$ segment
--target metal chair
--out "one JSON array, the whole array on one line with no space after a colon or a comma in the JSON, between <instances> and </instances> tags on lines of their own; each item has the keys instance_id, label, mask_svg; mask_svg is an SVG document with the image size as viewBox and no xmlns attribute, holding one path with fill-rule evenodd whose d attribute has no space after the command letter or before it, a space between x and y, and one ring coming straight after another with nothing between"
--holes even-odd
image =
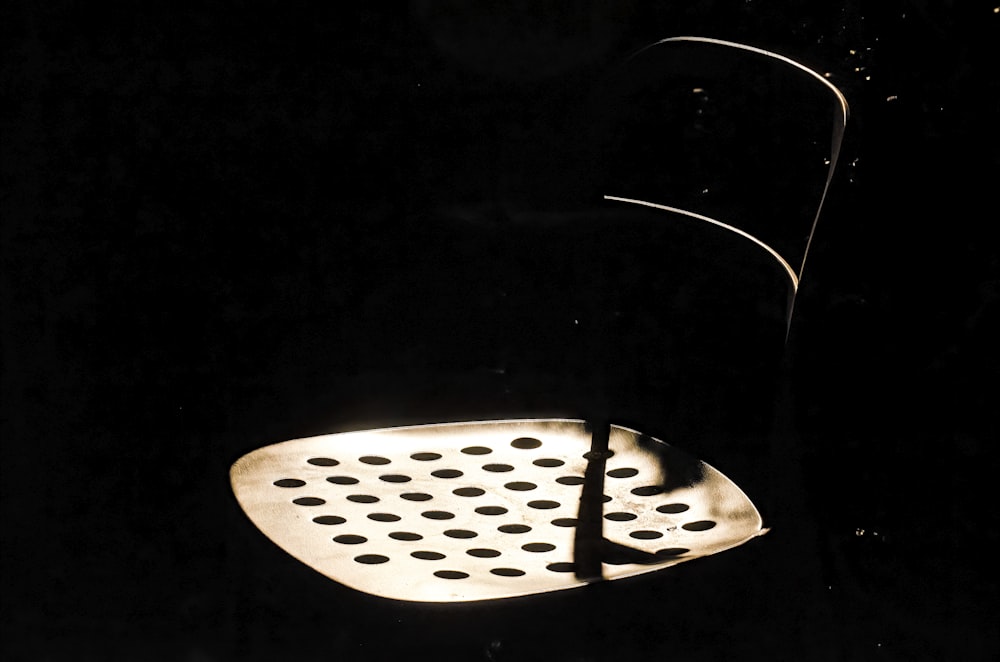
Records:
<instances>
[{"instance_id":1,"label":"metal chair","mask_svg":"<svg viewBox=\"0 0 1000 662\"><path fill-rule=\"evenodd\" d=\"M726 448L753 446L765 432L774 375L810 243L834 170L848 112L843 96L820 75L784 57L751 47L705 38L682 37L661 41L638 52L598 90L592 120L579 136L595 186L593 197L559 214L517 213L503 226L472 228L433 222L421 228L465 257L440 264L449 287L421 286L403 276L388 279L379 299L391 303L360 322L377 345L379 325L397 324L411 332L412 345L362 355L363 371L408 360L451 392L431 388L408 402L428 405L426 419L446 422L339 433L278 443L250 452L232 465L231 482L239 503L256 526L287 552L331 579L368 593L395 599L435 602L484 600L548 592L648 573L740 545L765 531L761 514L733 480L679 448L726 462ZM443 398L467 416L442 415Z\"/></svg>"}]
</instances>

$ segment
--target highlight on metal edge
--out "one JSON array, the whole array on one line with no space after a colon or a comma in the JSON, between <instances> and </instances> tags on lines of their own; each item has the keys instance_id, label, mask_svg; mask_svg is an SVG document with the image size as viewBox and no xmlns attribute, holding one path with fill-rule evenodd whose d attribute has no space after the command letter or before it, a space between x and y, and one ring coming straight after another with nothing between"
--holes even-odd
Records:
<instances>
[{"instance_id":1,"label":"highlight on metal edge","mask_svg":"<svg viewBox=\"0 0 1000 662\"><path fill-rule=\"evenodd\" d=\"M846 98L826 77L789 58L751 46L711 38L682 36L662 40L637 50L620 68L621 89L631 86L629 98L618 89L619 103L650 102L661 117L675 110L674 123L651 121L646 125L655 129L642 136L646 158L641 161L654 184L640 187L633 181L610 181L603 199L658 209L719 227L742 237L774 257L788 275L794 292L799 287L811 243L839 160L849 109ZM784 133L783 140L803 144L795 154L784 159L783 169L761 168L760 159L774 146L752 141L751 134L762 129L760 116L770 112L769 128ZM720 203L696 178L701 174L713 174L726 200ZM783 209L774 217L777 200L796 199L797 206ZM710 125L712 116L722 113L726 123L721 129ZM716 159L707 165L692 166L693 156ZM664 79L679 83L665 91L658 86ZM755 198L747 196L747 181L761 194ZM784 179L801 171L803 180L790 183ZM728 133L722 142L712 139L712 131ZM745 146L742 152L733 146L741 140ZM637 161L634 153L628 153L631 165ZM670 168L684 172L683 177Z\"/></svg>"}]
</instances>

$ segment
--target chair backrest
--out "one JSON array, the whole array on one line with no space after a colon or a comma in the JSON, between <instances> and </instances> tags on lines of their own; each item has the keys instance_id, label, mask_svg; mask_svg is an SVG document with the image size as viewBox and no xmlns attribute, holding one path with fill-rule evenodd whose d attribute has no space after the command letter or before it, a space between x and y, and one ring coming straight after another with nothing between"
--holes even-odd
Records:
<instances>
[{"instance_id":1,"label":"chair backrest","mask_svg":"<svg viewBox=\"0 0 1000 662\"><path fill-rule=\"evenodd\" d=\"M517 212L500 221L435 214L424 215L366 238L366 260L353 270L361 308L344 325L343 343L356 349L348 359L356 375L379 375L367 387L362 379L346 381L338 402L352 401L376 424L539 416L590 417L596 411L688 448L725 439L762 438L794 293L820 204L828 186L847 112L843 97L822 78L784 58L743 46L703 39L681 38L661 41L635 54L600 91L597 111L578 125L568 121L556 135L538 137L560 173L526 165L521 170L544 185L582 175L572 195L552 196L571 210Z\"/></svg>"},{"instance_id":2,"label":"chair backrest","mask_svg":"<svg viewBox=\"0 0 1000 662\"><path fill-rule=\"evenodd\" d=\"M680 37L661 40L634 53L600 91L595 136L600 136L601 180L605 199L661 208L721 226L756 243L783 264L796 290L816 224L836 165L849 109L844 96L823 76L783 56L744 45L705 38Z\"/></svg>"}]
</instances>

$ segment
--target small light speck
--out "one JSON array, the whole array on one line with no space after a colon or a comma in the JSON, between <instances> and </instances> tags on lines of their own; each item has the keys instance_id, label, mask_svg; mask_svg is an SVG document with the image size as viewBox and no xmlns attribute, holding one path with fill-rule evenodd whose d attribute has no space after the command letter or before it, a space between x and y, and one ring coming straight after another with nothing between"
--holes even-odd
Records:
<instances>
[{"instance_id":1,"label":"small light speck","mask_svg":"<svg viewBox=\"0 0 1000 662\"><path fill-rule=\"evenodd\" d=\"M857 528L855 532L856 536L860 537L865 535L865 530L862 528Z\"/></svg>"},{"instance_id":2,"label":"small light speck","mask_svg":"<svg viewBox=\"0 0 1000 662\"><path fill-rule=\"evenodd\" d=\"M865 78L866 81L870 81L871 80L871 76L870 75L866 75Z\"/></svg>"},{"instance_id":3,"label":"small light speck","mask_svg":"<svg viewBox=\"0 0 1000 662\"><path fill-rule=\"evenodd\" d=\"M886 101L889 102L893 101L898 100L898 96L896 95L890 95L886 97Z\"/></svg>"},{"instance_id":4,"label":"small light speck","mask_svg":"<svg viewBox=\"0 0 1000 662\"><path fill-rule=\"evenodd\" d=\"M574 325L578 325L579 324L579 320L578 319L574 319Z\"/></svg>"},{"instance_id":5,"label":"small light speck","mask_svg":"<svg viewBox=\"0 0 1000 662\"><path fill-rule=\"evenodd\" d=\"M701 192L702 194L706 194L710 191L709 190L708 188L704 188Z\"/></svg>"},{"instance_id":6,"label":"small light speck","mask_svg":"<svg viewBox=\"0 0 1000 662\"><path fill-rule=\"evenodd\" d=\"M849 52L852 55L854 55L858 52L854 49L850 49Z\"/></svg>"},{"instance_id":7,"label":"small light speck","mask_svg":"<svg viewBox=\"0 0 1000 662\"><path fill-rule=\"evenodd\" d=\"M704 92L704 89L700 87L697 87L692 89L692 93L699 94Z\"/></svg>"},{"instance_id":8,"label":"small light speck","mask_svg":"<svg viewBox=\"0 0 1000 662\"><path fill-rule=\"evenodd\" d=\"M830 72L826 72L823 74L825 78L829 78L831 77L831 73Z\"/></svg>"}]
</instances>

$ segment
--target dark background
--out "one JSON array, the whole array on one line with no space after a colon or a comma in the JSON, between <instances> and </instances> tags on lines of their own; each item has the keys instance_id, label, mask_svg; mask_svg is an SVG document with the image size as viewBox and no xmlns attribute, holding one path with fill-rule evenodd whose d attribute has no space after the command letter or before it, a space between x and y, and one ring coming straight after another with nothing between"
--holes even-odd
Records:
<instances>
[{"instance_id":1,"label":"dark background","mask_svg":"<svg viewBox=\"0 0 1000 662\"><path fill-rule=\"evenodd\" d=\"M988 560L999 542L996 502L998 253L995 238L998 153L997 14L992 3L907 0L880 2L593 2L568 11L556 3L517 2L498 10L479 3L411 3L384 9L221 3L210 9L114 7L62 2L6 7L3 13L2 445L4 659L350 659L565 660L649 659L988 660L999 655L996 575ZM436 258L424 235L402 220L445 208L494 234L504 207L573 196L581 181L536 138L561 129L595 79L635 49L660 38L688 34L728 39L779 52L829 75L852 105L841 163L811 256L786 356L787 393L776 428L782 441L760 472L771 485L770 535L736 550L642 580L493 605L407 605L377 600L324 580L265 540L243 516L228 490L228 466L244 452L288 438L504 408L456 397L427 411L436 387L392 380L356 319L400 302L371 302L369 284L410 280L433 292ZM377 341L406 343L407 329L388 329ZM403 353L415 381L421 356ZM724 450L710 458L726 471Z\"/></svg>"}]
</instances>

